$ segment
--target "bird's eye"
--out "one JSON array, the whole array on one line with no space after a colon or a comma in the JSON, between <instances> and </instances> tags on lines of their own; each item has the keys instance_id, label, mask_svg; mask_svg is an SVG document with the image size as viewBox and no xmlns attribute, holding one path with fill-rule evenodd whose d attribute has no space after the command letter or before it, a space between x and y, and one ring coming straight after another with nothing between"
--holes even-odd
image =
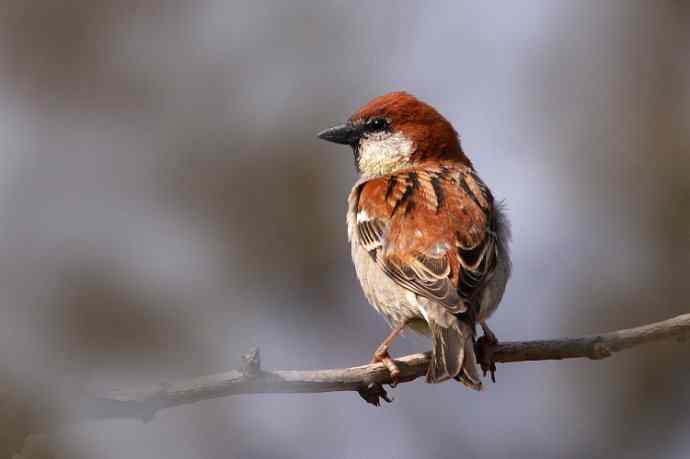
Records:
<instances>
[{"instance_id":1,"label":"bird's eye","mask_svg":"<svg viewBox=\"0 0 690 459\"><path fill-rule=\"evenodd\" d=\"M374 130L381 130L387 127L387 122L385 119L381 118L375 118L370 121L369 124L373 131Z\"/></svg>"}]
</instances>

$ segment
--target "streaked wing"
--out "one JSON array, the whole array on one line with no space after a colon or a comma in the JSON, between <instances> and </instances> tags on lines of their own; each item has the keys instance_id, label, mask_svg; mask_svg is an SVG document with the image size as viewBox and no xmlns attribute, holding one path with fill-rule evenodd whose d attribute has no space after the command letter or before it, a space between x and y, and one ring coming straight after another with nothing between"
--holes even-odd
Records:
<instances>
[{"instance_id":1,"label":"streaked wing","mask_svg":"<svg viewBox=\"0 0 690 459\"><path fill-rule=\"evenodd\" d=\"M495 266L496 236L493 230L493 198L488 190L469 167L436 164L403 170L391 175L377 178L360 184L351 206L356 216L356 230L359 241L386 274L397 283L410 291L443 305L452 313L465 312L468 304L475 306L477 294Z\"/></svg>"}]
</instances>

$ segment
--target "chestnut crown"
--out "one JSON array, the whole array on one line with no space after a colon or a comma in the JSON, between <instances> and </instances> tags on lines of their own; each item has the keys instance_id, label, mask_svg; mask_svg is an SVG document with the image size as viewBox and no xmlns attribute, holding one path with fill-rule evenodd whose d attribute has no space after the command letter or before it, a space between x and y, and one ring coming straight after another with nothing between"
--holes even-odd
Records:
<instances>
[{"instance_id":1,"label":"chestnut crown","mask_svg":"<svg viewBox=\"0 0 690 459\"><path fill-rule=\"evenodd\" d=\"M449 122L431 106L404 92L393 92L373 99L355 112L345 124L320 132L319 137L325 140L352 146L355 156L355 163L361 174L370 176L381 175L428 160L447 160L472 165L462 151L457 133Z\"/></svg>"}]
</instances>

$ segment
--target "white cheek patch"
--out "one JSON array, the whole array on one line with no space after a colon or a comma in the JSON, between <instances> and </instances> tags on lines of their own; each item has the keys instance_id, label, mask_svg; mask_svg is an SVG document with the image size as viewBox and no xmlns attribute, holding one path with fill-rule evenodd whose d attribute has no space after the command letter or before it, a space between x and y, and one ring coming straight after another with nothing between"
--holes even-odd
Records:
<instances>
[{"instance_id":1,"label":"white cheek patch","mask_svg":"<svg viewBox=\"0 0 690 459\"><path fill-rule=\"evenodd\" d=\"M409 159L414 150L413 142L402 134L398 132L393 134L392 133L378 133L362 139L359 146L359 167L362 174L366 176L373 176L384 175L409 165Z\"/></svg>"},{"instance_id":2,"label":"white cheek patch","mask_svg":"<svg viewBox=\"0 0 690 459\"><path fill-rule=\"evenodd\" d=\"M370 219L366 212L367 211L362 210L358 212L356 216L356 222L358 223L362 223L368 221Z\"/></svg>"}]
</instances>

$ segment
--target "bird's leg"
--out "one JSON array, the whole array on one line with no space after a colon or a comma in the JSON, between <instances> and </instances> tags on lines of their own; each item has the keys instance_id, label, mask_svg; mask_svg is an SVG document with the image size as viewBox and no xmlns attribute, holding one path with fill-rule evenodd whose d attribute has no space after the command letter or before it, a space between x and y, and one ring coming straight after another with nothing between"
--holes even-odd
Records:
<instances>
[{"instance_id":1,"label":"bird's leg","mask_svg":"<svg viewBox=\"0 0 690 459\"><path fill-rule=\"evenodd\" d=\"M485 377L488 371L490 372L492 381L496 382L495 376L496 368L495 362L493 359L493 352L498 340L495 335L487 325L485 321L480 320L480 324L483 331L483 336L477 341L478 349L478 359L484 375Z\"/></svg>"},{"instance_id":2,"label":"bird's leg","mask_svg":"<svg viewBox=\"0 0 690 459\"><path fill-rule=\"evenodd\" d=\"M390 356L388 350L392 344L402 331L407 324L407 321L403 321L394 327L389 334L379 346L374 353L370 362L371 364L378 363L383 363L389 371L392 381L391 386L394 387L399 383L400 371L399 369Z\"/></svg>"},{"instance_id":3,"label":"bird's leg","mask_svg":"<svg viewBox=\"0 0 690 459\"><path fill-rule=\"evenodd\" d=\"M484 334L487 338L491 344L497 344L498 340L494 333L492 331L488 326L484 320L480 321L480 325L482 329Z\"/></svg>"}]
</instances>

